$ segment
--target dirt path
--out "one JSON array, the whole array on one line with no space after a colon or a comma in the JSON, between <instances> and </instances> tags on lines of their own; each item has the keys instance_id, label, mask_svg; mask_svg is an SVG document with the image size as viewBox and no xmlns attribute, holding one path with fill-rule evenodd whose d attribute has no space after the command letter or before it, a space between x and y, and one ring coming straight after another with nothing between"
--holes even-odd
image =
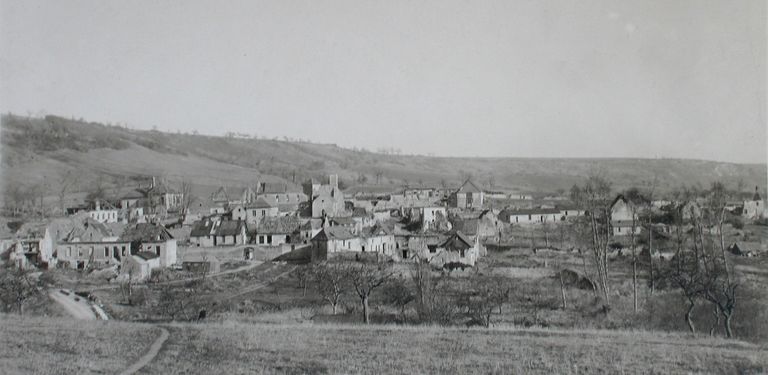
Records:
<instances>
[{"instance_id":1,"label":"dirt path","mask_svg":"<svg viewBox=\"0 0 768 375\"><path fill-rule=\"evenodd\" d=\"M244 266L233 269L228 270L217 273L207 275L206 278L214 278L219 277L225 275L247 271L252 269L264 263L260 261L252 261L252 262ZM197 276L192 278L188 278L154 283L151 285L167 285L182 284L189 281L197 279ZM88 288L83 289L91 292L101 290L117 289L121 285L114 284L101 286Z\"/></svg>"},{"instance_id":2,"label":"dirt path","mask_svg":"<svg viewBox=\"0 0 768 375\"><path fill-rule=\"evenodd\" d=\"M127 369L120 373L122 375L128 375L133 374L137 372L152 361L157 355L165 342L168 338L169 334L168 330L162 327L158 327L161 331L161 335L156 339L150 347L147 353L145 354L136 362Z\"/></svg>"},{"instance_id":3,"label":"dirt path","mask_svg":"<svg viewBox=\"0 0 768 375\"><path fill-rule=\"evenodd\" d=\"M258 283L249 287L242 289L238 290L237 293L225 297L219 300L221 301L226 301L239 296L261 289L269 285L269 282L264 282L262 283ZM272 278L272 280L278 279L292 272L296 267L290 267L289 269L279 274Z\"/></svg>"},{"instance_id":4,"label":"dirt path","mask_svg":"<svg viewBox=\"0 0 768 375\"><path fill-rule=\"evenodd\" d=\"M95 320L97 318L93 311L87 303L81 301L75 301L72 293L68 296L63 294L58 290L49 290L49 296L62 307L72 316L78 319L85 320Z\"/></svg>"}]
</instances>

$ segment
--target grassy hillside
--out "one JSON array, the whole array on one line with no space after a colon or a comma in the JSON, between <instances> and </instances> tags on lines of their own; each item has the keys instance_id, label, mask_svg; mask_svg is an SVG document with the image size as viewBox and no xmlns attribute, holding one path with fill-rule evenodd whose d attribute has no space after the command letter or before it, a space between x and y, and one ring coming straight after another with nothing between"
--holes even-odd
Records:
<instances>
[{"instance_id":1,"label":"grassy hillside","mask_svg":"<svg viewBox=\"0 0 768 375\"><path fill-rule=\"evenodd\" d=\"M308 177L338 172L349 185L363 175L371 184L380 173L380 184L427 183L438 184L442 181L454 185L465 175L472 174L477 182L485 186L503 187L534 191L554 192L560 189L566 189L590 173L601 172L613 181L618 189L633 185L645 185L657 178L659 190L664 191L684 184L705 186L715 179L724 180L734 189L739 179L748 191L755 185L765 186L767 167L763 164L739 164L692 160L662 159L562 159L490 158L453 158L401 155L386 155L342 148L332 145L260 139L249 139L142 131L56 117L32 118L4 115L2 119L2 165L3 181L43 181L43 175L49 185L69 170L79 171L84 186L98 174L117 175L157 175L175 179L184 177L204 186L242 186L258 181L278 181L299 182Z\"/></svg>"},{"instance_id":2,"label":"grassy hillside","mask_svg":"<svg viewBox=\"0 0 768 375\"><path fill-rule=\"evenodd\" d=\"M172 324L167 327L171 335L154 359L143 369L143 373L161 374L219 373L234 374L257 373L632 373L762 373L768 369L768 360L762 347L738 341L649 332L525 329L499 327L491 329L470 329L430 327L256 324L226 322L198 324ZM6 342L0 348L0 368L11 373L115 373L127 367L145 352L160 332L154 326L138 323L97 322L85 324L62 319L32 319L3 315L0 333Z\"/></svg>"}]
</instances>

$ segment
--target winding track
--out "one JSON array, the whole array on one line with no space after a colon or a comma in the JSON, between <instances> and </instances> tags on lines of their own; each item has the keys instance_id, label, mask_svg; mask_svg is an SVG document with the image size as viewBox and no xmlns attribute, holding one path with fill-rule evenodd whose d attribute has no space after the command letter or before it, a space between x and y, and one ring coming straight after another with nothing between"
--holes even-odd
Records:
<instances>
[{"instance_id":1,"label":"winding track","mask_svg":"<svg viewBox=\"0 0 768 375\"><path fill-rule=\"evenodd\" d=\"M160 335L153 343L150 347L147 353L146 353L133 364L125 370L120 373L120 375L129 375L134 374L150 363L157 355L165 342L169 337L169 333L167 329L162 327L158 327L161 331Z\"/></svg>"}]
</instances>

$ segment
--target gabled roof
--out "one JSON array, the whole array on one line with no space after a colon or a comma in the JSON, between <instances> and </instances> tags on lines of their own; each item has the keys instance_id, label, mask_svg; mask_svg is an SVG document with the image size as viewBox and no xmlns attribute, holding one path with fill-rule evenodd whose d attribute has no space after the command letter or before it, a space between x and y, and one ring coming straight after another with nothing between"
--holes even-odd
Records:
<instances>
[{"instance_id":1,"label":"gabled roof","mask_svg":"<svg viewBox=\"0 0 768 375\"><path fill-rule=\"evenodd\" d=\"M149 223L137 223L126 228L120 237L120 241L132 242L136 241L141 242L153 242L166 241L174 238L169 232L167 229L162 226L156 225Z\"/></svg>"},{"instance_id":2,"label":"gabled roof","mask_svg":"<svg viewBox=\"0 0 768 375\"><path fill-rule=\"evenodd\" d=\"M480 224L479 219L466 219L464 220L457 220L453 223L453 227L452 231L459 233L465 234L471 236L477 235Z\"/></svg>"},{"instance_id":3,"label":"gabled roof","mask_svg":"<svg viewBox=\"0 0 768 375\"><path fill-rule=\"evenodd\" d=\"M240 235L243 229L246 225L245 222L238 220L224 220L226 221L221 221L219 225L217 226L215 235L220 236L231 236Z\"/></svg>"},{"instance_id":4,"label":"gabled roof","mask_svg":"<svg viewBox=\"0 0 768 375\"><path fill-rule=\"evenodd\" d=\"M343 227L325 227L316 235L312 239L312 241L321 241L340 240L344 240L356 238L356 236Z\"/></svg>"},{"instance_id":5,"label":"gabled roof","mask_svg":"<svg viewBox=\"0 0 768 375\"><path fill-rule=\"evenodd\" d=\"M288 189L287 188L286 184L282 183L270 182L262 182L259 186L259 193L271 194L280 193L286 193Z\"/></svg>"},{"instance_id":6,"label":"gabled roof","mask_svg":"<svg viewBox=\"0 0 768 375\"><path fill-rule=\"evenodd\" d=\"M459 193L481 193L483 189L481 189L474 184L470 179L468 179L454 192Z\"/></svg>"},{"instance_id":7,"label":"gabled roof","mask_svg":"<svg viewBox=\"0 0 768 375\"><path fill-rule=\"evenodd\" d=\"M257 226L256 233L281 234L290 234L298 231L301 226L301 222L298 217L290 216L284 217L271 217L262 219Z\"/></svg>"},{"instance_id":8,"label":"gabled roof","mask_svg":"<svg viewBox=\"0 0 768 375\"><path fill-rule=\"evenodd\" d=\"M144 260L149 260L154 259L159 257L160 256L153 252L143 251L144 252L139 252L134 255Z\"/></svg>"},{"instance_id":9,"label":"gabled roof","mask_svg":"<svg viewBox=\"0 0 768 375\"><path fill-rule=\"evenodd\" d=\"M378 224L377 224L369 228L363 229L363 236L368 237L377 237L384 236L393 235L393 230L384 225Z\"/></svg>"},{"instance_id":10,"label":"gabled roof","mask_svg":"<svg viewBox=\"0 0 768 375\"><path fill-rule=\"evenodd\" d=\"M508 208L503 210L500 216L507 215L534 215L559 214L560 210L556 209L544 208L530 208L522 209L512 208Z\"/></svg>"},{"instance_id":11,"label":"gabled roof","mask_svg":"<svg viewBox=\"0 0 768 375\"><path fill-rule=\"evenodd\" d=\"M88 217L80 222L76 222L74 227L69 232L63 240L67 242L71 242L77 239L84 242L83 235L90 231L98 235L96 241L100 241L104 237L109 237L113 236L111 229L104 224L97 221L89 217Z\"/></svg>"},{"instance_id":12,"label":"gabled roof","mask_svg":"<svg viewBox=\"0 0 768 375\"><path fill-rule=\"evenodd\" d=\"M226 187L222 186L221 186L212 194L211 199L212 201L217 202L225 202L229 201L229 198Z\"/></svg>"},{"instance_id":13,"label":"gabled roof","mask_svg":"<svg viewBox=\"0 0 768 375\"><path fill-rule=\"evenodd\" d=\"M215 235L214 229L216 221L209 217L207 217L194 222L190 233L190 237L203 237L211 235Z\"/></svg>"},{"instance_id":14,"label":"gabled roof","mask_svg":"<svg viewBox=\"0 0 768 375\"><path fill-rule=\"evenodd\" d=\"M262 197L259 197L257 200L247 206L247 208L255 208L259 209L264 208L271 208L276 207L270 203Z\"/></svg>"},{"instance_id":15,"label":"gabled roof","mask_svg":"<svg viewBox=\"0 0 768 375\"><path fill-rule=\"evenodd\" d=\"M465 250L474 247L474 241L469 240L461 231L457 231L450 237L444 242L439 245L440 248L443 248L449 251L456 251Z\"/></svg>"},{"instance_id":16,"label":"gabled roof","mask_svg":"<svg viewBox=\"0 0 768 375\"><path fill-rule=\"evenodd\" d=\"M349 217L331 217L333 218L329 218L329 223L330 221L331 225L350 226L355 225L355 221L353 218Z\"/></svg>"}]
</instances>

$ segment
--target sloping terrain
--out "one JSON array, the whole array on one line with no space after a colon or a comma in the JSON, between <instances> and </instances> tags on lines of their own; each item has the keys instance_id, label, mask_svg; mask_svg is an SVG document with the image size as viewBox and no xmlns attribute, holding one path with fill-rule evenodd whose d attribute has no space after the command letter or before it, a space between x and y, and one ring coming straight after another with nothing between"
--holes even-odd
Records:
<instances>
[{"instance_id":1,"label":"sloping terrain","mask_svg":"<svg viewBox=\"0 0 768 375\"><path fill-rule=\"evenodd\" d=\"M215 186L223 185L242 186L259 181L283 181L299 183L307 178L337 172L348 186L366 179L368 184L412 184L423 183L456 185L463 177L471 175L483 187L514 188L528 191L555 192L567 188L593 173L602 173L613 181L616 189L622 189L632 185L647 186L656 181L657 191L664 192L682 185L706 187L713 180L723 180L733 189L741 182L742 188L750 190L757 185L764 187L766 180L766 164L739 164L694 160L662 159L557 159L515 158L455 158L402 155L386 155L364 151L346 149L331 145L302 142L164 133L156 131L142 131L57 117L33 118L5 115L2 119L2 181L30 183L46 180L50 185L69 169L78 172L85 185L99 174L118 176L156 175L171 178L185 177L200 185Z\"/></svg>"},{"instance_id":2,"label":"sloping terrain","mask_svg":"<svg viewBox=\"0 0 768 375\"><path fill-rule=\"evenodd\" d=\"M140 372L149 374L348 373L543 373L762 373L768 370L768 361L764 347L735 340L653 332L527 329L500 327L488 329L476 328L469 329L414 326L365 326L321 324L250 324L234 322L191 323L166 325L170 334L156 355ZM0 317L0 335L6 340L0 348L0 368L12 373L116 373L126 368L149 350L151 344L159 335L159 328L144 323L106 322L81 323L63 319L22 318L6 315Z\"/></svg>"}]
</instances>

